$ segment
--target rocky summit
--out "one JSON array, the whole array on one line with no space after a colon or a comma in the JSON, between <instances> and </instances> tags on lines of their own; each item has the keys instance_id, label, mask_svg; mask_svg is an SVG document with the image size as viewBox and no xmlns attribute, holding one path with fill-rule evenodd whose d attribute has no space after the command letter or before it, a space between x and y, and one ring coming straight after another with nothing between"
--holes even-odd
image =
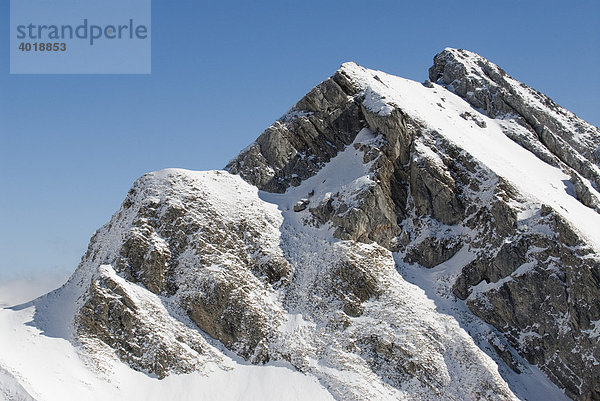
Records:
<instances>
[{"instance_id":1,"label":"rocky summit","mask_svg":"<svg viewBox=\"0 0 600 401\"><path fill-rule=\"evenodd\" d=\"M446 49L436 56L427 81L420 83L348 63L318 85L220 171L197 172L173 169L146 174L135 182L118 212L94 235L78 269L63 287L26 305L38 334L68 340L93 375L116 383L124 367L161 384L194 373L209 379L252 368L245 381L258 380L266 370L286 371L286 384L305 379L306 399L365 400L600 400L600 131L482 57L464 50ZM37 382L22 380L27 369L0 357L0 373L15 378L15 391L35 398Z\"/></svg>"}]
</instances>

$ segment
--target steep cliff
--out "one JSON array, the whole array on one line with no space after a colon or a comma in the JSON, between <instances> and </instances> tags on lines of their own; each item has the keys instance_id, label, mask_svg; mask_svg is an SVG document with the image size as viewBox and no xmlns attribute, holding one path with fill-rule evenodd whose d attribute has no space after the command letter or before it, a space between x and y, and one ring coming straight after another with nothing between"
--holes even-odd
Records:
<instances>
[{"instance_id":1,"label":"steep cliff","mask_svg":"<svg viewBox=\"0 0 600 401\"><path fill-rule=\"evenodd\" d=\"M287 159L273 164L267 154L264 158L270 173L282 187L297 185L293 178L311 175L311 170L296 162L318 152L320 138L327 138L341 130L345 139L356 123L379 136L376 145L362 145L373 183L352 194L313 197L307 206L316 224L331 223L336 238L377 243L397 253L399 272L404 264L417 264L430 269L450 260L454 274L453 294L466 302L471 311L503 333L511 346L531 363L537 365L572 398L597 399L600 395L598 320L600 316L597 208L599 131L538 92L514 80L494 64L473 53L448 48L435 57L429 81L422 85L349 64L309 93L277 125L278 135L268 128L251 147L229 164L227 168L267 191L275 189L254 178L257 170L247 170L247 159L260 159L261 150L285 144ZM469 260L452 263L451 259L461 249L469 250ZM317 133L308 136L296 126L311 124ZM512 366L510 353L497 351ZM335 115L335 124L318 125Z\"/></svg>"}]
</instances>

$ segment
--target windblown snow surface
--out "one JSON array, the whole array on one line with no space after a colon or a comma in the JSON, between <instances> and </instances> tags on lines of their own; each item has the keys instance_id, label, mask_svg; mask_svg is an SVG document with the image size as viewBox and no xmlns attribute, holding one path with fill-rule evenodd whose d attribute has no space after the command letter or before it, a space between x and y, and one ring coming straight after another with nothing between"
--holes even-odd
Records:
<instances>
[{"instance_id":1,"label":"windblown snow surface","mask_svg":"<svg viewBox=\"0 0 600 401\"><path fill-rule=\"evenodd\" d=\"M303 374L282 363L253 366L218 347L213 351L224 356L222 363L207 366L202 372L183 375L171 375L162 380L134 370L113 356L107 356L102 370L90 362L73 338L70 326L79 293L65 294L59 291L32 303L0 310L0 400L308 400L313 401L339 399L348 383L369 388L371 399L386 400L406 399L417 388L408 383L403 391L376 382L364 383L335 366L315 360L306 370L311 374ZM342 66L342 70L362 86L366 107L383 115L397 107L468 152L498 175L513 183L532 205L543 203L551 205L578 229L596 248L600 250L600 215L583 205L570 195L564 183L570 178L561 171L543 162L503 134L503 126L517 131L525 129L512 120L491 119L482 114L477 116L486 122L485 129L459 116L464 112L474 112L470 105L447 89L438 85L428 88L419 83L347 63ZM458 394L462 385L474 381L469 375L487 375L493 380L507 383L515 398L530 400L566 399L563 393L536 368L523 360L519 361L526 369L519 375L505 368L498 370L497 357L485 341L494 337L494 329L472 315L463 302L447 295L459 271L473 256L463 249L445 263L428 270L405 264L399 260L390 267L389 282L396 294L404 294L402 315L408 328L425 322L444 336L444 346L458 353L438 362L447 370ZM308 211L293 213L294 204L314 190L314 199L321 200L339 193L347 200L372 182L368 163L364 165L362 153L351 144L321 169L319 173L283 194L263 193L225 172L196 173L179 170L176 172L193 180L212 180L210 190L215 192L215 199L231 197L228 191L233 180L239 183L237 196L244 204L261 203L260 210L265 210L281 221L279 245L300 278L292 291L306 297L288 317L281 330L289 336L288 342L298 347L307 346L300 340L307 331L319 335L315 322L305 320L305 308L310 307L308 283L324 259L332 256L346 242L335 239L330 226L315 227L307 224ZM366 330L385 321L380 309L370 312L368 303L360 325ZM137 284L131 291L132 296L161 307L159 298ZM461 350L465 350L482 369L468 373L460 364ZM354 143L377 142L377 136L365 129L357 137ZM43 331L31 323L37 308L44 316L47 330ZM325 376L330 384L339 379L338 389L322 385ZM65 303L57 305L54 298L60 298ZM117 275L107 266L106 274ZM74 291L72 286L61 291Z\"/></svg>"}]
</instances>

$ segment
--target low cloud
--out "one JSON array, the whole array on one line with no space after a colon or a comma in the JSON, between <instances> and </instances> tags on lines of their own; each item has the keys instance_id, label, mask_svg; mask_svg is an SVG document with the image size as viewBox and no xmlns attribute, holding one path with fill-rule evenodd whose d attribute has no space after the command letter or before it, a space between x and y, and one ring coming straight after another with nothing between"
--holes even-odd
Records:
<instances>
[{"instance_id":1,"label":"low cloud","mask_svg":"<svg viewBox=\"0 0 600 401\"><path fill-rule=\"evenodd\" d=\"M67 279L68 275L51 274L53 275L39 276L28 278L21 278L0 280L0 307L12 306L27 302L47 293L61 286Z\"/></svg>"}]
</instances>

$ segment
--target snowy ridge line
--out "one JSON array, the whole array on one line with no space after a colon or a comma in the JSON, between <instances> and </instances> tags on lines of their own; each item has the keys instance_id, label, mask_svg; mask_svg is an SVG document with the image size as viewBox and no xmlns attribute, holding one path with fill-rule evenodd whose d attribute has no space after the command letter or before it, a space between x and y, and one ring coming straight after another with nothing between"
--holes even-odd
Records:
<instances>
[{"instance_id":1,"label":"snowy ridge line","mask_svg":"<svg viewBox=\"0 0 600 401\"><path fill-rule=\"evenodd\" d=\"M582 204L568 192L569 187L565 184L571 177L558 168L551 166L511 140L504 133L502 126L509 126L515 131L526 131L525 128L513 121L492 119L482 114L478 117L487 124L483 129L471 121L460 117L464 113L473 113L474 109L464 100L442 86L434 83L431 89L417 82L387 74L381 71L369 70L352 63L345 63L340 70L360 84L365 97L364 104L369 110L382 115L388 115L397 108L417 119L425 126L446 138L461 148L501 177L516 185L520 192L537 204L548 204L570 223L574 229L582 234L596 250L600 252L600 214Z\"/></svg>"},{"instance_id":2,"label":"snowy ridge line","mask_svg":"<svg viewBox=\"0 0 600 401\"><path fill-rule=\"evenodd\" d=\"M511 90L515 92L516 96L522 98L527 105L534 110L541 113L547 113L568 131L573 133L573 141L583 149L593 147L592 151L599 152L598 145L600 142L600 133L597 128L585 121L569 110L561 106L557 105L554 101L544 94L531 87L520 82L504 72L501 68L475 53L457 49L447 48L444 51L452 54L454 58L460 62L467 69L466 73L468 77L475 80L480 79L485 80L482 85L493 83L496 84L490 75L498 76L509 83ZM492 69L492 73L485 70Z\"/></svg>"}]
</instances>

